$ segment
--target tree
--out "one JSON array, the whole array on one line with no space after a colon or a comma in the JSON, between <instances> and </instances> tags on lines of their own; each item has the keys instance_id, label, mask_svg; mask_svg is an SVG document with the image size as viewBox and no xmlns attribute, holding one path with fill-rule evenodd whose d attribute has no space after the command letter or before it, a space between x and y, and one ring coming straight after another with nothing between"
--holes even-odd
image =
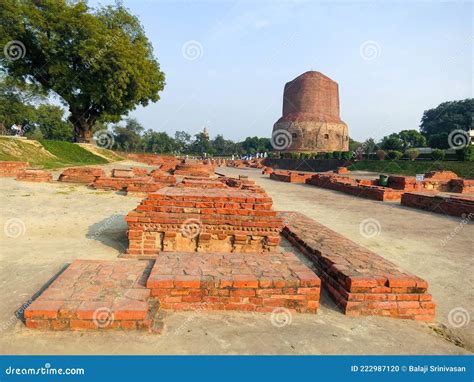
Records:
<instances>
[{"instance_id":1,"label":"tree","mask_svg":"<svg viewBox=\"0 0 474 382\"><path fill-rule=\"evenodd\" d=\"M403 149L403 142L400 138L397 133L393 133L388 136L383 137L383 138L379 145L382 149L387 150L396 150L398 151Z\"/></svg>"},{"instance_id":2,"label":"tree","mask_svg":"<svg viewBox=\"0 0 474 382\"><path fill-rule=\"evenodd\" d=\"M156 153L171 153L175 151L176 147L174 139L164 132L156 132L150 129L143 134L141 143L141 147L143 151L151 152Z\"/></svg>"},{"instance_id":3,"label":"tree","mask_svg":"<svg viewBox=\"0 0 474 382\"><path fill-rule=\"evenodd\" d=\"M3 0L0 9L0 45L10 48L5 50L13 54L0 58L0 66L7 74L25 83L31 82L40 85L44 91L59 95L70 111L69 121L73 124L76 140L91 142L94 123L99 120L103 122L118 122L120 118L138 105L146 106L150 101L154 102L159 100L158 93L164 89L164 75L160 70L160 66L153 56L152 47L145 34L139 20L120 5L103 7L93 11L85 1L50 0L34 1Z\"/></svg>"},{"instance_id":4,"label":"tree","mask_svg":"<svg viewBox=\"0 0 474 382\"><path fill-rule=\"evenodd\" d=\"M421 147L426 147L427 143L427 141L425 137L419 132L415 130L403 130L397 134L402 141L403 143L403 149L406 150L410 148Z\"/></svg>"},{"instance_id":5,"label":"tree","mask_svg":"<svg viewBox=\"0 0 474 382\"><path fill-rule=\"evenodd\" d=\"M450 145L446 142L450 132L457 130L469 131L472 126L472 117L474 110L474 98L464 100L445 102L434 108L425 111L422 117L420 127L420 131L428 140L430 146L437 148L446 148Z\"/></svg>"},{"instance_id":6,"label":"tree","mask_svg":"<svg viewBox=\"0 0 474 382\"><path fill-rule=\"evenodd\" d=\"M176 150L179 152L184 152L188 149L190 144L191 144L191 135L188 133L184 131L176 131L175 134L175 138L174 138L176 146Z\"/></svg>"},{"instance_id":7,"label":"tree","mask_svg":"<svg viewBox=\"0 0 474 382\"><path fill-rule=\"evenodd\" d=\"M117 148L126 151L136 151L139 147L141 140L141 133L144 129L142 125L134 118L127 118L125 126L116 125L112 127L114 134L114 142Z\"/></svg>"},{"instance_id":8,"label":"tree","mask_svg":"<svg viewBox=\"0 0 474 382\"><path fill-rule=\"evenodd\" d=\"M192 153L203 155L205 153L209 153L211 147L208 135L202 132L196 134L190 148Z\"/></svg>"}]
</instances>

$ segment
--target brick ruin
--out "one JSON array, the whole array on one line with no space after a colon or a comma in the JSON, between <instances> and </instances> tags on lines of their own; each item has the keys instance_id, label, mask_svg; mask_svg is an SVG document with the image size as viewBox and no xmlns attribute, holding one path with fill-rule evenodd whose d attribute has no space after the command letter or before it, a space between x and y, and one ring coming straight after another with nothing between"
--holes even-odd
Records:
<instances>
[{"instance_id":1,"label":"brick ruin","mask_svg":"<svg viewBox=\"0 0 474 382\"><path fill-rule=\"evenodd\" d=\"M334 302L348 315L354 316L365 315L377 315L425 321L432 321L435 316L435 304L432 300L432 296L427 293L428 283L423 279L402 270L394 264L369 250L364 248L302 214L294 212L283 212L278 214L283 218L285 226L283 234L291 243L313 262L322 281L322 285L329 293Z\"/></svg>"},{"instance_id":2,"label":"brick ruin","mask_svg":"<svg viewBox=\"0 0 474 382\"><path fill-rule=\"evenodd\" d=\"M80 167L75 168L68 168L61 173L57 181L63 182L74 183L91 184L100 177L106 177L104 170L102 168Z\"/></svg>"},{"instance_id":3,"label":"brick ruin","mask_svg":"<svg viewBox=\"0 0 474 382\"><path fill-rule=\"evenodd\" d=\"M18 173L22 171L27 169L29 167L29 163L27 162L4 161L0 161L0 177L16 177Z\"/></svg>"},{"instance_id":4,"label":"brick ruin","mask_svg":"<svg viewBox=\"0 0 474 382\"><path fill-rule=\"evenodd\" d=\"M320 288L320 279L292 253L244 253L238 254L222 253L195 254L191 253L166 253L158 257L146 285L151 291L151 295L159 299L162 309L185 310L228 310L270 312L279 307L305 313L316 313L319 306Z\"/></svg>"},{"instance_id":5,"label":"brick ruin","mask_svg":"<svg viewBox=\"0 0 474 382\"><path fill-rule=\"evenodd\" d=\"M420 209L436 213L465 218L469 217L470 219L474 218L474 194L469 195L463 194L458 195L441 193L431 193L407 192L402 195L401 201L401 205L408 207Z\"/></svg>"},{"instance_id":6,"label":"brick ruin","mask_svg":"<svg viewBox=\"0 0 474 382\"><path fill-rule=\"evenodd\" d=\"M68 330L132 329L159 332L163 325L161 310L227 310L269 312L282 308L301 313L316 313L319 307L320 287L324 287L340 309L350 316L375 315L429 321L435 317L435 307L426 281L401 269L387 260L299 213L273 211L272 200L265 191L246 176L213 178L214 168L212 164L191 161L175 169L189 174L177 173L181 180L178 184L176 177L160 169L115 169L110 177L93 171L97 169L65 170L61 181L87 182L94 176L93 184L107 189L122 190L144 196L140 204L127 215L129 247L123 259L113 261L75 260L25 311L26 327L35 329ZM391 177L390 187L380 187L365 179L356 180L342 174L314 174L276 171L271 178L283 181L313 184L322 181L364 191L369 198L386 201L390 192L405 197L413 183L411 177ZM473 183L448 174L429 174L421 187L469 189ZM280 253L280 234L308 259L309 267L292 253Z\"/></svg>"},{"instance_id":7,"label":"brick ruin","mask_svg":"<svg viewBox=\"0 0 474 382\"><path fill-rule=\"evenodd\" d=\"M18 181L39 182L51 182L53 179L52 173L48 171L44 170L34 169L26 169L18 172L16 176L16 180Z\"/></svg>"},{"instance_id":8,"label":"brick ruin","mask_svg":"<svg viewBox=\"0 0 474 382\"><path fill-rule=\"evenodd\" d=\"M206 161L198 161L184 161L176 166L175 170L173 171L173 175L178 176L182 176L209 177L213 176L215 170L214 166Z\"/></svg>"},{"instance_id":9,"label":"brick ruin","mask_svg":"<svg viewBox=\"0 0 474 382\"><path fill-rule=\"evenodd\" d=\"M167 187L147 196L136 209L127 215L129 245L128 254L134 256L157 255L161 252L178 251L205 252L251 252L274 251L280 242L281 222L272 208L272 200L265 194L254 192L250 190L226 188L227 189L213 188L201 189L193 187Z\"/></svg>"}]
</instances>

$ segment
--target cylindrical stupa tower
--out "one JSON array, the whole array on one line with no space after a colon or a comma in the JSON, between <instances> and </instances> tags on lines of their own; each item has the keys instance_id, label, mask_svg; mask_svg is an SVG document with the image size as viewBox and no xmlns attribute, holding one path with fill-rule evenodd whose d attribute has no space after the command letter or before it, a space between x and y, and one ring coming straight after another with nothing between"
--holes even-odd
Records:
<instances>
[{"instance_id":1,"label":"cylindrical stupa tower","mask_svg":"<svg viewBox=\"0 0 474 382\"><path fill-rule=\"evenodd\" d=\"M327 76L315 71L309 71L299 76L285 85L283 101L283 116L273 125L272 144L275 149L281 151L316 152L349 151L349 144L348 127L339 117L339 101L338 84Z\"/></svg>"}]
</instances>

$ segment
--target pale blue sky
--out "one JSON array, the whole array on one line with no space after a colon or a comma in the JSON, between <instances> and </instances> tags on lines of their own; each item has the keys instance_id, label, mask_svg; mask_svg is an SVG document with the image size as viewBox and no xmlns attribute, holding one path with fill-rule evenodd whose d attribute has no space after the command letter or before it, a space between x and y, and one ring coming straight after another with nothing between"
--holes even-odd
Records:
<instances>
[{"instance_id":1,"label":"pale blue sky","mask_svg":"<svg viewBox=\"0 0 474 382\"><path fill-rule=\"evenodd\" d=\"M473 7L471 2L381 2L259 1L191 1L123 0L124 6L139 17L154 48L154 52L166 76L166 85L159 102L131 112L145 127L174 134L175 130L185 130L194 134L207 125L211 135L222 134L227 138L238 139L256 135L270 137L273 123L281 116L283 85L308 69L320 71L339 83L342 119L348 124L350 136L357 140L373 137L377 139L392 132L408 129L417 129L423 111L445 101L472 98L473 26ZM90 1L90 5L113 3L113 1ZM183 46L191 40L188 53L183 53Z\"/></svg>"}]
</instances>

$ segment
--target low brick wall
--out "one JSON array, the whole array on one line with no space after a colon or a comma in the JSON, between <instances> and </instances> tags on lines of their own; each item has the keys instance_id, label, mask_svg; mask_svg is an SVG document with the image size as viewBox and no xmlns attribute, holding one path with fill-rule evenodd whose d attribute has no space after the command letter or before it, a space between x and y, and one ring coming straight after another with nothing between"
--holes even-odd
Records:
<instances>
[{"instance_id":1,"label":"low brick wall","mask_svg":"<svg viewBox=\"0 0 474 382\"><path fill-rule=\"evenodd\" d=\"M433 320L435 316L435 305L428 291L428 283L423 279L402 270L397 266L371 251L366 249L300 213L292 212L283 212L279 214L285 225L283 233L288 240L313 262L322 281L322 286L327 289L330 295L337 305L348 315L354 316L365 315L376 315L427 321Z\"/></svg>"},{"instance_id":2,"label":"low brick wall","mask_svg":"<svg viewBox=\"0 0 474 382\"><path fill-rule=\"evenodd\" d=\"M319 307L320 291L320 280L313 271L301 262L295 255L290 253L258 254L225 254L207 253L203 254L183 253L160 254L146 283L152 295L158 299L163 309L182 310L225 310L271 312L280 307L298 312L315 313Z\"/></svg>"},{"instance_id":3,"label":"low brick wall","mask_svg":"<svg viewBox=\"0 0 474 382\"><path fill-rule=\"evenodd\" d=\"M270 179L286 182L293 183L305 183L307 179L311 178L313 174L300 173L288 171L276 171L271 173L270 174Z\"/></svg>"},{"instance_id":4,"label":"low brick wall","mask_svg":"<svg viewBox=\"0 0 474 382\"><path fill-rule=\"evenodd\" d=\"M400 200L404 190L398 190L391 188L373 185L372 181L364 179L357 181L353 178L345 177L334 174L316 174L306 180L306 183L315 186L342 192L355 196L381 201L396 201Z\"/></svg>"},{"instance_id":5,"label":"low brick wall","mask_svg":"<svg viewBox=\"0 0 474 382\"><path fill-rule=\"evenodd\" d=\"M462 194L458 195L437 193L422 193L408 192L403 194L401 201L401 205L405 206L420 209L428 211L453 216L464 217L470 214L474 215L474 195L470 195Z\"/></svg>"},{"instance_id":6,"label":"low brick wall","mask_svg":"<svg viewBox=\"0 0 474 382\"><path fill-rule=\"evenodd\" d=\"M16 177L18 173L28 168L30 163L26 162L6 161L0 161L0 177Z\"/></svg>"},{"instance_id":7,"label":"low brick wall","mask_svg":"<svg viewBox=\"0 0 474 382\"><path fill-rule=\"evenodd\" d=\"M464 194L467 193L474 194L474 179L464 179L458 178L460 179L454 179L450 180L449 185L450 183L450 191L452 192Z\"/></svg>"},{"instance_id":8,"label":"low brick wall","mask_svg":"<svg viewBox=\"0 0 474 382\"><path fill-rule=\"evenodd\" d=\"M59 177L58 181L64 182L89 184L94 182L97 178L106 176L103 169L99 168L83 167L77 168L69 168L63 171Z\"/></svg>"},{"instance_id":9,"label":"low brick wall","mask_svg":"<svg viewBox=\"0 0 474 382\"><path fill-rule=\"evenodd\" d=\"M349 166L353 163L350 161L335 159L291 159L283 158L279 159L275 158L265 158L262 163L265 166L273 168L275 170L305 171L310 172L323 172L336 170L338 167Z\"/></svg>"},{"instance_id":10,"label":"low brick wall","mask_svg":"<svg viewBox=\"0 0 474 382\"><path fill-rule=\"evenodd\" d=\"M28 170L23 170L17 173L16 180L20 181L37 182L51 182L53 178L51 172L44 170L30 169L26 169Z\"/></svg>"}]
</instances>

